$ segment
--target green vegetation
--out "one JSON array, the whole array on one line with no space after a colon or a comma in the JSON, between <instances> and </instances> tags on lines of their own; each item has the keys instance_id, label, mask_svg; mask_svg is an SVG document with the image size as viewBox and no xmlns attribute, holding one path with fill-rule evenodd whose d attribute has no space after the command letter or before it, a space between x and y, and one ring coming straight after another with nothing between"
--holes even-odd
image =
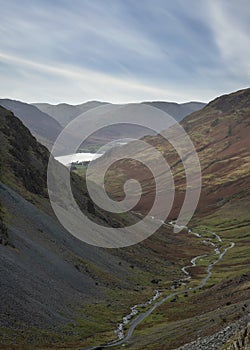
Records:
<instances>
[{"instance_id":1,"label":"green vegetation","mask_svg":"<svg viewBox=\"0 0 250 350\"><path fill-rule=\"evenodd\" d=\"M233 202L222 207L214 214L202 219L196 217L193 221L193 231L202 233L210 231L219 233L223 240L221 248L228 247L231 241L235 242L235 247L227 252L222 261L214 266L212 272L212 276L205 287L202 289L188 293L188 295L180 295L174 303L170 301L164 304L153 313L136 329L135 334L127 346L127 348L132 349L142 348L149 349L153 349L164 344L166 350L171 349L193 340L198 336L204 336L215 332L223 326L232 322L243 316L249 311L250 307L249 288L250 290L249 273L249 265L250 261L249 254L250 237L249 210L249 203L241 204ZM195 268L192 273L196 284L203 277L198 270L196 275ZM203 258L202 261L197 261L197 266L201 266L206 265L211 262L211 258ZM238 216L234 215L237 210ZM209 233L204 235L209 237ZM212 239L215 243L216 238Z\"/></svg>"},{"instance_id":2,"label":"green vegetation","mask_svg":"<svg viewBox=\"0 0 250 350\"><path fill-rule=\"evenodd\" d=\"M186 292L164 303L139 325L126 347L130 349L159 349L164 345L164 350L169 350L202 336L214 333L227 324L245 315L249 310L250 296L249 268L250 224L249 183L249 136L247 118L250 107L248 100L243 96L243 106L237 97L233 109L231 97L225 98L224 102L216 100L207 106L203 111L194 113L185 120L183 124L196 145L202 166L203 182L202 195L197 212L190 225L194 232L198 232L218 245L221 251L234 242L236 246L226 253L223 260L213 266L211 277L203 288ZM0 329L0 341L5 346L15 348L14 341L24 348L30 347L77 349L87 345L97 345L115 338L114 329L134 304L147 301L153 294L155 289L160 289L164 296L169 295L174 282L178 282L184 277L180 267L190 264L190 260L197 255L208 254L197 261L197 266L191 269L192 280L187 284L188 288L197 286L205 276L207 266L217 259L212 247L205 244L185 230L177 235L164 226L154 235L137 246L114 250L107 256L105 250L100 253L111 258L104 264L70 252L70 241L57 247L53 248L52 252L70 264L70 268L79 273L79 278L86 276L98 290L101 303L94 294L77 304L77 310L72 310L72 316L69 322L63 326L50 330L26 328L21 324L11 330ZM46 182L46 167L49 154L10 113L0 109L3 121L0 126L1 146L0 171L3 181L37 206L44 202L48 208ZM80 207L95 221L115 227L134 222L137 218L129 214L112 215L103 211L92 203L88 197L84 180L73 174L72 179L73 191ZM138 173L141 178L147 204L153 191L153 180L143 171L138 171L136 161L129 161L111 169L106 182L113 196L119 199L123 194L122 189L127 169L129 178ZM173 171L177 175L175 208L180 207L182 202L181 195L185 186L183 167L170 146L160 138L151 136L147 139L168 158ZM218 233L224 239L222 243L216 241L216 237L211 236L210 231ZM80 166L74 170L84 176L85 166ZM0 220L4 220L4 208L0 206ZM146 206L143 202L137 211L143 212ZM177 217L178 211L174 209L173 217ZM176 290L183 290L183 286L177 286Z\"/></svg>"}]
</instances>

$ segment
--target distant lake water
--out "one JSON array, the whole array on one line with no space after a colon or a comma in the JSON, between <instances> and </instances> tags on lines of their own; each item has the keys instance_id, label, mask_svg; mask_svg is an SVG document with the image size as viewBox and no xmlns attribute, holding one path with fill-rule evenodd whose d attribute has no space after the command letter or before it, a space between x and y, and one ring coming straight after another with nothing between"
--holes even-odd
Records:
<instances>
[{"instance_id":1,"label":"distant lake water","mask_svg":"<svg viewBox=\"0 0 250 350\"><path fill-rule=\"evenodd\" d=\"M74 153L76 154L72 154L61 156L55 157L55 159L61 163L66 166L68 166L72 163L81 162L89 162L102 156L102 154L98 153Z\"/></svg>"},{"instance_id":2,"label":"distant lake water","mask_svg":"<svg viewBox=\"0 0 250 350\"><path fill-rule=\"evenodd\" d=\"M125 145L131 141L133 141L133 139L125 138L127 139L117 140L113 141L109 143L102 147L101 153L86 153L84 152L66 155L60 156L55 157L55 159L61 163L66 166L70 166L72 163L81 162L89 162L96 159L100 157L109 150L114 147L120 147Z\"/></svg>"}]
</instances>

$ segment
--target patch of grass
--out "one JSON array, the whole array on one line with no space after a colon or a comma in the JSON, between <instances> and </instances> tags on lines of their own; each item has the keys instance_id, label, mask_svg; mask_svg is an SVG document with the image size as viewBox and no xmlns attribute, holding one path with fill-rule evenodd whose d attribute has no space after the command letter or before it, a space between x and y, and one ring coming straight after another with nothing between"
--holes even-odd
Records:
<instances>
[{"instance_id":1,"label":"patch of grass","mask_svg":"<svg viewBox=\"0 0 250 350\"><path fill-rule=\"evenodd\" d=\"M225 255L222 261L214 265L212 271L212 275L205 287L196 291L189 292L187 296L180 295L175 303L168 301L158 308L141 324L136 329L133 337L127 346L130 349L161 349L163 344L166 350L175 348L182 344L190 342L199 336L204 336L215 332L226 325L245 315L249 310L249 292L250 288L249 275L249 266L250 260L249 256L250 236L249 212L247 207L235 207L231 204L227 205L223 208L219 209L215 214L202 219L195 219L193 222L193 231L200 233L208 238L212 237L210 233L203 234L207 231L218 232L224 241L220 244L214 236L211 241L219 245L221 251L230 245L230 242L235 242L235 247L229 250ZM205 266L216 259L216 254L196 261L199 268ZM199 272L194 274L194 280L187 286L194 286L202 278L202 274ZM237 216L233 214L237 212Z\"/></svg>"}]
</instances>

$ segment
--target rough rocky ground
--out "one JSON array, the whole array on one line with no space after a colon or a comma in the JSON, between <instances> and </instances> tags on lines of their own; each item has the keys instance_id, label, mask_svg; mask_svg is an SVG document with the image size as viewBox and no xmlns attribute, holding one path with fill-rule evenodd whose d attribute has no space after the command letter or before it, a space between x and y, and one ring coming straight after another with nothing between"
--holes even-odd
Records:
<instances>
[{"instance_id":1,"label":"rough rocky ground","mask_svg":"<svg viewBox=\"0 0 250 350\"><path fill-rule=\"evenodd\" d=\"M220 331L210 336L202 338L198 338L195 342L190 343L180 347L176 350L250 350L250 313L249 315L237 322L231 324Z\"/></svg>"},{"instance_id":2,"label":"rough rocky ground","mask_svg":"<svg viewBox=\"0 0 250 350\"><path fill-rule=\"evenodd\" d=\"M69 234L65 230L57 221L34 206L8 187L0 183L0 193L1 199L8 211L10 225L8 225L8 238L13 246L0 245L0 272L1 280L0 327L20 327L24 324L33 327L52 327L69 322L76 306L80 307L81 303L86 302L90 297L92 301L103 297L101 288L97 288L95 278L91 275L91 271L86 268L86 271L79 271L78 265L80 261L92 264L115 275L124 275L124 268L118 264L118 258L114 257L106 251L83 244Z\"/></svg>"}]
</instances>

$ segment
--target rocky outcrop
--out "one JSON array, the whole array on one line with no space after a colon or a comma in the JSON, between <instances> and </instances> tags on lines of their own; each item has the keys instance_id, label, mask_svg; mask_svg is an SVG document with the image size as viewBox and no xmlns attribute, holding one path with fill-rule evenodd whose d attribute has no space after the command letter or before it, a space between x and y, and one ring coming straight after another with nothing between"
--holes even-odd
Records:
<instances>
[{"instance_id":1,"label":"rocky outcrop","mask_svg":"<svg viewBox=\"0 0 250 350\"><path fill-rule=\"evenodd\" d=\"M249 322L246 327L245 327L233 337L224 348L220 350L249 350L250 348L250 322Z\"/></svg>"},{"instance_id":2,"label":"rocky outcrop","mask_svg":"<svg viewBox=\"0 0 250 350\"><path fill-rule=\"evenodd\" d=\"M182 346L174 350L250 350L250 315L246 316L239 321L231 324L225 328L218 332L210 336L199 338L195 341L191 343Z\"/></svg>"}]
</instances>

